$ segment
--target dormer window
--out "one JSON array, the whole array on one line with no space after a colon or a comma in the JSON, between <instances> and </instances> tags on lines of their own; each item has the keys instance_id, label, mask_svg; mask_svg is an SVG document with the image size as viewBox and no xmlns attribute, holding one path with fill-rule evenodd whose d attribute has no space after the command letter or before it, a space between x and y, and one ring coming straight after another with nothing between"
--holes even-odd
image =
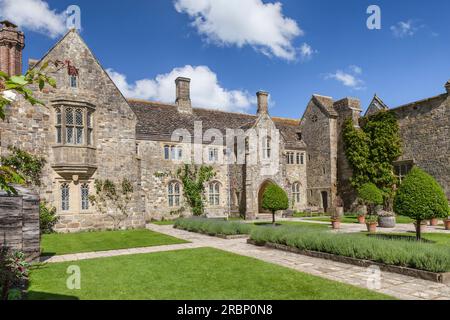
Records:
<instances>
[{"instance_id":1,"label":"dormer window","mask_svg":"<svg viewBox=\"0 0 450 320\"><path fill-rule=\"evenodd\" d=\"M93 144L93 110L87 107L59 106L55 108L55 117L56 139L56 144L73 145L87 145L89 146Z\"/></svg>"},{"instance_id":2,"label":"dormer window","mask_svg":"<svg viewBox=\"0 0 450 320\"><path fill-rule=\"evenodd\" d=\"M71 75L70 78L70 87L75 88L79 87L78 86L78 81L77 76L73 75Z\"/></svg>"}]
</instances>

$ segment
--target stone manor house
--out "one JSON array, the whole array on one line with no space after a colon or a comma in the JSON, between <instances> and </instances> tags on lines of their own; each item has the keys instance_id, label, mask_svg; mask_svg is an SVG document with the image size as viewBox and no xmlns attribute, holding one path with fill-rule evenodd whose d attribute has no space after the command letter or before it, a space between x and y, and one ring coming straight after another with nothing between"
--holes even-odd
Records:
<instances>
[{"instance_id":1,"label":"stone manor house","mask_svg":"<svg viewBox=\"0 0 450 320\"><path fill-rule=\"evenodd\" d=\"M344 121L350 117L357 127L362 111L359 100L352 98L337 100L323 95L313 95L300 119L290 119L271 117L268 111L268 92L257 92L258 110L256 115L243 114L196 108L191 105L190 80L186 78L176 78L176 100L173 104L127 99L121 93L77 32L71 29L41 60L29 60L29 68L39 67L44 61L70 61L70 65L53 75L58 85L58 89L46 88L42 93L35 89L37 98L44 102L46 107L32 106L18 98L8 109L6 122L0 122L1 138L0 152L4 155L8 153L7 147L12 145L45 157L47 162L43 172L40 196L56 207L61 218L56 230L63 231L75 231L112 227L111 218L98 213L87 198L94 192L94 180L99 179L110 179L117 182L124 178L132 182L135 190L129 211L134 215L124 224L129 227L140 227L149 219L190 213L183 198L183 188L181 182L167 172L173 172L184 165L183 160L191 150L189 141L171 139L174 131L181 128L193 134L194 128L200 122L203 135L213 132L225 134L226 129L254 130L257 136L257 146L248 142L245 148L245 158L252 157L255 149L260 156L256 161L237 164L224 162L223 158L229 155L224 141L200 141L196 147L201 149L205 163L214 167L217 176L206 186L206 212L209 216L242 215L253 218L265 212L261 207L262 193L271 182L277 184L288 192L292 210L332 211L339 196L349 209L354 200L354 194L349 185L351 171L345 158L341 133ZM446 92L440 95L393 109L399 119L405 152L395 165L395 172L401 179L416 164L436 177L450 198L450 81L445 86ZM0 28L0 69L12 75L22 73L22 52L25 46L24 35L13 23L3 22ZM376 95L368 109L369 114L388 108ZM277 171L270 171L275 159ZM276 138L270 132L280 132Z\"/></svg>"}]
</instances>

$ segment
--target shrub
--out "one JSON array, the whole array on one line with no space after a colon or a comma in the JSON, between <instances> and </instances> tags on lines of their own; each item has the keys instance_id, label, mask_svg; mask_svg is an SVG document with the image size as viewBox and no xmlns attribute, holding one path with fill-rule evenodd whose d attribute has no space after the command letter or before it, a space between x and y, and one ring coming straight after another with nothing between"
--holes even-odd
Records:
<instances>
[{"instance_id":1,"label":"shrub","mask_svg":"<svg viewBox=\"0 0 450 320\"><path fill-rule=\"evenodd\" d=\"M383 240L358 234L336 234L324 231L317 231L317 229L290 227L280 227L278 228L254 228L251 233L251 240L262 243L267 242L285 245L303 250L322 252L332 254L348 257L367 260L396 266L407 267L433 272L446 272L450 271L450 253L447 247L418 242L413 242L401 240Z\"/></svg>"},{"instance_id":2,"label":"shrub","mask_svg":"<svg viewBox=\"0 0 450 320\"><path fill-rule=\"evenodd\" d=\"M402 183L394 199L394 209L397 214L407 216L417 221L417 239L421 239L420 225L422 221L434 218L446 218L449 214L449 205L445 194L442 188L434 178L419 168L414 167Z\"/></svg>"},{"instance_id":3,"label":"shrub","mask_svg":"<svg viewBox=\"0 0 450 320\"><path fill-rule=\"evenodd\" d=\"M0 247L0 295L1 300L6 300L10 299L17 300L18 298L18 288L22 287L24 283L28 278L28 271L29 265L25 261L25 257L23 253L16 251L12 251L5 246Z\"/></svg>"},{"instance_id":4,"label":"shrub","mask_svg":"<svg viewBox=\"0 0 450 320\"><path fill-rule=\"evenodd\" d=\"M54 232L53 228L58 222L60 218L56 214L56 208L54 207L49 206L47 202L43 201L41 201L40 206L39 216L40 224L40 230L41 234L50 234Z\"/></svg>"},{"instance_id":5,"label":"shrub","mask_svg":"<svg viewBox=\"0 0 450 320\"><path fill-rule=\"evenodd\" d=\"M268 186L263 195L263 200L262 205L263 209L268 210L272 213L273 217L273 224L275 224L275 215L276 211L283 210L287 210L289 207L289 200L287 195L285 191L281 188L274 184Z\"/></svg>"},{"instance_id":6,"label":"shrub","mask_svg":"<svg viewBox=\"0 0 450 320\"><path fill-rule=\"evenodd\" d=\"M178 219L175 224L175 228L177 228L193 232L197 232L204 233L211 235L222 235L226 236L233 235L239 235L250 234L251 226L247 224L238 222L232 222L220 220L216 220L203 218L190 218L188 219Z\"/></svg>"},{"instance_id":7,"label":"shrub","mask_svg":"<svg viewBox=\"0 0 450 320\"><path fill-rule=\"evenodd\" d=\"M371 183L364 183L358 190L358 196L362 201L362 202L370 208L370 212L373 213L374 209L374 207L383 204L383 193L375 184Z\"/></svg>"}]
</instances>

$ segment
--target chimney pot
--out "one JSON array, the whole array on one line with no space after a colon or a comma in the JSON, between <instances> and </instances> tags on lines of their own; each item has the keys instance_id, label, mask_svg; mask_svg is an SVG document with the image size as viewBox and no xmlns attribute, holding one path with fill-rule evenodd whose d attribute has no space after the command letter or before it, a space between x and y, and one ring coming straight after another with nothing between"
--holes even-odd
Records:
<instances>
[{"instance_id":1,"label":"chimney pot","mask_svg":"<svg viewBox=\"0 0 450 320\"><path fill-rule=\"evenodd\" d=\"M22 74L22 52L25 46L24 36L23 32L19 31L16 25L10 22L5 20L0 22L0 70L6 73L11 76L16 75Z\"/></svg>"},{"instance_id":2,"label":"chimney pot","mask_svg":"<svg viewBox=\"0 0 450 320\"><path fill-rule=\"evenodd\" d=\"M258 91L257 93L257 97L258 109L257 114L260 115L264 114L268 115L268 99L269 93L264 91Z\"/></svg>"},{"instance_id":3,"label":"chimney pot","mask_svg":"<svg viewBox=\"0 0 450 320\"><path fill-rule=\"evenodd\" d=\"M178 107L179 112L188 113L192 113L192 108L190 96L190 85L191 79L183 77L179 77L175 80L176 86L176 103Z\"/></svg>"}]
</instances>

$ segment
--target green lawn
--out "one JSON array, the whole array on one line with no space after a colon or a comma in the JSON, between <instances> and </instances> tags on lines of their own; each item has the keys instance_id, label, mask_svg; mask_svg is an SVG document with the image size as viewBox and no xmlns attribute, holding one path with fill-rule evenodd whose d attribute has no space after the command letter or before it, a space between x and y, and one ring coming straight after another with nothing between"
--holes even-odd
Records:
<instances>
[{"instance_id":1,"label":"green lawn","mask_svg":"<svg viewBox=\"0 0 450 320\"><path fill-rule=\"evenodd\" d=\"M415 221L405 216L397 216L395 221L399 224L407 224L412 223ZM358 223L358 217L356 216L344 216L341 221L343 223ZM313 217L315 218L310 218L309 220L313 221L330 222L331 224L331 218L329 217L321 217L317 218Z\"/></svg>"},{"instance_id":2,"label":"green lawn","mask_svg":"<svg viewBox=\"0 0 450 320\"><path fill-rule=\"evenodd\" d=\"M393 298L363 289L294 271L290 269L253 259L209 248L186 250L78 261L75 264L81 268L81 290L70 290L66 288L67 269L73 262L43 265L32 270L30 276L29 299L34 300L44 299L121 300L153 300L157 299L168 300L206 300L246 300L267 300L271 299L288 300L394 299Z\"/></svg>"},{"instance_id":3,"label":"green lawn","mask_svg":"<svg viewBox=\"0 0 450 320\"><path fill-rule=\"evenodd\" d=\"M75 253L91 252L112 250L121 249L167 245L186 243L186 241L144 229L140 230L114 231L76 233L68 234L57 234L43 235L41 241L41 247L44 255L61 255Z\"/></svg>"}]
</instances>

